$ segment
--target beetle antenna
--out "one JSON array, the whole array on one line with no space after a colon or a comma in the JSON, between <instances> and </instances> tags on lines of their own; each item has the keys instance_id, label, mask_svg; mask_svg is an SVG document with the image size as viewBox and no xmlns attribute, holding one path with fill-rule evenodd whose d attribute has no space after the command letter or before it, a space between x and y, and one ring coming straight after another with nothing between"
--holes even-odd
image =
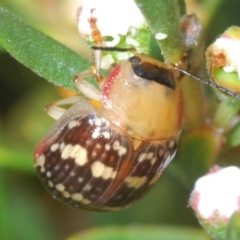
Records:
<instances>
[{"instance_id":1,"label":"beetle antenna","mask_svg":"<svg viewBox=\"0 0 240 240\"><path fill-rule=\"evenodd\" d=\"M131 51L135 51L135 48L129 48L113 47L97 46L96 45L91 47L93 50L111 51L124 52Z\"/></svg>"},{"instance_id":2,"label":"beetle antenna","mask_svg":"<svg viewBox=\"0 0 240 240\"><path fill-rule=\"evenodd\" d=\"M232 91L215 83L208 81L210 80L200 78L200 77L195 76L188 72L180 68L175 68L179 71L188 76L189 76L194 79L200 82L213 88L215 88L219 90L228 95L233 96L239 99L240 99L240 93Z\"/></svg>"}]
</instances>

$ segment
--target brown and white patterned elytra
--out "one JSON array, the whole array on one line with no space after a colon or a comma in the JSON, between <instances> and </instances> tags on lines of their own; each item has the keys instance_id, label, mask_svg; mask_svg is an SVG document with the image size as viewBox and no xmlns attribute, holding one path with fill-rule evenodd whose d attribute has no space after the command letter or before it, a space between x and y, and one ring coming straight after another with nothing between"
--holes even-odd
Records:
<instances>
[{"instance_id":1,"label":"brown and white patterned elytra","mask_svg":"<svg viewBox=\"0 0 240 240\"><path fill-rule=\"evenodd\" d=\"M50 144L44 142L39 144L35 153L35 166L44 185L51 193L55 197L73 206L87 210L102 211L115 211L129 206L143 195L159 178L170 160L174 157L177 145L176 140L172 139L165 141L144 141L136 151L133 149L132 140L128 135L121 132L107 120L99 117L95 114L73 118L62 130Z\"/></svg>"},{"instance_id":2,"label":"brown and white patterned elytra","mask_svg":"<svg viewBox=\"0 0 240 240\"><path fill-rule=\"evenodd\" d=\"M76 207L84 210L101 211L116 211L128 207L141 197L154 185L176 153L182 118L182 98L180 87L172 72L162 63L148 56L138 54L117 66L106 80L101 90L99 99L102 106L96 110L87 99L82 97L58 119L53 127L49 132L38 144L34 152L35 165L39 176L44 185L54 197Z\"/></svg>"}]
</instances>

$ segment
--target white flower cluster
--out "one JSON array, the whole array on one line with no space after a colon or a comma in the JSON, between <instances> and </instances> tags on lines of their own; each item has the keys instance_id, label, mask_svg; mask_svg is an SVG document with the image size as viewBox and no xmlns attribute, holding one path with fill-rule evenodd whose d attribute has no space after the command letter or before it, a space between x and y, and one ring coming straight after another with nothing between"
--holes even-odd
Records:
<instances>
[{"instance_id":1,"label":"white flower cluster","mask_svg":"<svg viewBox=\"0 0 240 240\"><path fill-rule=\"evenodd\" d=\"M211 56L209 62L214 66L212 67L218 67L219 62L222 68L225 72L229 73L234 71L238 73L238 77L240 78L240 28L235 26L228 28L218 39L217 37L216 41L212 44L211 44L207 51L207 55L213 56L213 59ZM211 57L213 60L212 64L211 62Z\"/></svg>"},{"instance_id":2,"label":"white flower cluster","mask_svg":"<svg viewBox=\"0 0 240 240\"><path fill-rule=\"evenodd\" d=\"M104 46L115 46L119 43L120 39L120 35L127 35L129 30L133 36L136 34L137 29L142 29L145 25L145 21L141 13L133 0L123 0L119 1L109 0L84 0L80 13L78 17L78 28L80 33L84 36L90 36L91 30L88 20L91 17L95 17L97 20L97 25L103 37L110 36L113 40L104 42ZM129 37L128 39L132 44L139 45L134 39Z\"/></svg>"},{"instance_id":3,"label":"white flower cluster","mask_svg":"<svg viewBox=\"0 0 240 240\"><path fill-rule=\"evenodd\" d=\"M103 46L108 47L115 47L123 43L128 47L139 48L141 53L145 51L141 49L142 45L137 38L141 30L147 28L147 24L146 24L143 16L133 0L123 0L119 1L109 0L84 0L78 12L77 20L78 22L78 28L81 35L86 39L87 43L93 44L92 43L93 40L91 34L92 30L89 21L90 18L94 18L97 20L96 24L97 28L100 32L102 37ZM103 54L101 61L101 69L109 69L113 63L128 59L132 54L131 52L111 52Z\"/></svg>"},{"instance_id":4,"label":"white flower cluster","mask_svg":"<svg viewBox=\"0 0 240 240\"><path fill-rule=\"evenodd\" d=\"M240 77L240 39L233 39L222 37L220 38L218 38L214 43L214 53L217 54L222 54L225 56L225 60L226 64L223 68L224 71L227 72L231 72L235 71L237 72L239 77Z\"/></svg>"},{"instance_id":5,"label":"white flower cluster","mask_svg":"<svg viewBox=\"0 0 240 240\"><path fill-rule=\"evenodd\" d=\"M190 204L199 216L204 219L211 219L216 212L217 211L224 219L229 219L235 211L240 211L240 168L232 166L225 168L215 167L206 175L200 178L196 181L195 186L190 198Z\"/></svg>"}]
</instances>

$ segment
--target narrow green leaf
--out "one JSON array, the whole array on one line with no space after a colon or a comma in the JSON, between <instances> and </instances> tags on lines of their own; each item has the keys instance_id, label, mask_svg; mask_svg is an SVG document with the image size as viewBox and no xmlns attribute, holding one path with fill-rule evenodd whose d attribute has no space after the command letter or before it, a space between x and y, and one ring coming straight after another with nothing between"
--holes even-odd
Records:
<instances>
[{"instance_id":1,"label":"narrow green leaf","mask_svg":"<svg viewBox=\"0 0 240 240\"><path fill-rule=\"evenodd\" d=\"M9 225L11 224L11 220L9 214L9 209L10 207L9 202L6 195L7 186L5 180L5 175L1 169L0 171L0 190L1 188L0 195L0 233L1 239L10 239L10 230Z\"/></svg>"},{"instance_id":2,"label":"narrow green leaf","mask_svg":"<svg viewBox=\"0 0 240 240\"><path fill-rule=\"evenodd\" d=\"M180 26L180 9L179 5L178 0L157 0L159 1L153 0L135 0L137 5L145 17L153 35L156 36L157 33L162 33L167 35L166 39L158 40L158 44L160 45L163 55L166 61L176 63L181 59L182 55L182 36Z\"/></svg>"},{"instance_id":3,"label":"narrow green leaf","mask_svg":"<svg viewBox=\"0 0 240 240\"><path fill-rule=\"evenodd\" d=\"M12 56L39 75L45 78L56 85L72 89L74 89L72 82L74 74L86 70L91 64L91 62L87 60L60 43L40 32L25 23L15 15L5 8L0 8L0 45L8 51Z\"/></svg>"},{"instance_id":4,"label":"narrow green leaf","mask_svg":"<svg viewBox=\"0 0 240 240\"><path fill-rule=\"evenodd\" d=\"M186 5L185 0L178 0L180 9L180 15L182 16L186 14Z\"/></svg>"},{"instance_id":5,"label":"narrow green leaf","mask_svg":"<svg viewBox=\"0 0 240 240\"><path fill-rule=\"evenodd\" d=\"M220 91L219 96L220 97L222 97L221 100L220 104L219 104L216 112L214 118L214 126L218 128L223 129L225 130L229 128L230 124L231 124L233 119L237 114L240 108L239 100L237 98L231 97L227 97L222 93Z\"/></svg>"},{"instance_id":6,"label":"narrow green leaf","mask_svg":"<svg viewBox=\"0 0 240 240\"><path fill-rule=\"evenodd\" d=\"M228 136L227 137L227 145L230 147L235 147L240 145L240 123L238 123L232 130Z\"/></svg>"},{"instance_id":7,"label":"narrow green leaf","mask_svg":"<svg viewBox=\"0 0 240 240\"><path fill-rule=\"evenodd\" d=\"M235 212L232 216L229 223L227 230L227 235L226 239L229 240L239 240L240 238L240 214L239 212Z\"/></svg>"},{"instance_id":8,"label":"narrow green leaf","mask_svg":"<svg viewBox=\"0 0 240 240\"><path fill-rule=\"evenodd\" d=\"M5 168L19 170L19 171L32 172L34 171L33 164L32 156L31 153L23 152L19 151L9 148L2 146L0 146L0 168Z\"/></svg>"},{"instance_id":9,"label":"narrow green leaf","mask_svg":"<svg viewBox=\"0 0 240 240\"><path fill-rule=\"evenodd\" d=\"M191 184L195 182L197 178L205 174L214 163L214 161L223 143L223 139L218 131L213 128L209 126L202 126L192 130L187 135L183 136L179 145L177 159L175 159L185 173L186 179L186 184Z\"/></svg>"},{"instance_id":10,"label":"narrow green leaf","mask_svg":"<svg viewBox=\"0 0 240 240\"><path fill-rule=\"evenodd\" d=\"M137 227L133 226L131 227L119 227L99 228L91 229L83 233L71 237L67 240L83 240L81 239L88 240L130 240L134 239L143 240L147 239L156 240L162 239L165 240L204 240L209 240L208 236L203 232L195 229L187 228L181 228L173 227L175 228L167 227L161 227L141 226Z\"/></svg>"}]
</instances>

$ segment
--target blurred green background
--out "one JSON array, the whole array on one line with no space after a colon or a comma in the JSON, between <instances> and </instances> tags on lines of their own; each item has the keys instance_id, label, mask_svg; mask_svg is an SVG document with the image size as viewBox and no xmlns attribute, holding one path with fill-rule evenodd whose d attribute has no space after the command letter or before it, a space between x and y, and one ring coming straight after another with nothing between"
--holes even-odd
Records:
<instances>
[{"instance_id":1,"label":"blurred green background","mask_svg":"<svg viewBox=\"0 0 240 240\"><path fill-rule=\"evenodd\" d=\"M179 226L190 226L199 227L192 211L188 206L188 199L193 182L180 181L176 172L176 167L179 156L175 159L161 179L150 193L129 209L114 213L96 213L80 211L54 200L42 186L33 167L33 159L32 155L35 145L44 135L54 121L43 111L44 105L69 95L68 93L50 84L19 63L0 47L0 238L8 240L40 240L65 239L72 235L92 227L111 226L138 226L149 225L160 226L164 225ZM89 52L85 48L82 40L78 34L75 19L75 12L80 1L68 0L0 0L0 6L4 6L11 10L29 24L51 36L76 51L90 57ZM239 11L240 7L240 1L232 0L217 2L209 15L208 0L190 1L186 4L189 13L196 12L204 23L205 32L204 39L207 46L221 33L228 27L232 25L240 25ZM234 160L240 152L237 146L233 151ZM194 169L199 168L194 163L194 159L191 159Z\"/></svg>"}]
</instances>

